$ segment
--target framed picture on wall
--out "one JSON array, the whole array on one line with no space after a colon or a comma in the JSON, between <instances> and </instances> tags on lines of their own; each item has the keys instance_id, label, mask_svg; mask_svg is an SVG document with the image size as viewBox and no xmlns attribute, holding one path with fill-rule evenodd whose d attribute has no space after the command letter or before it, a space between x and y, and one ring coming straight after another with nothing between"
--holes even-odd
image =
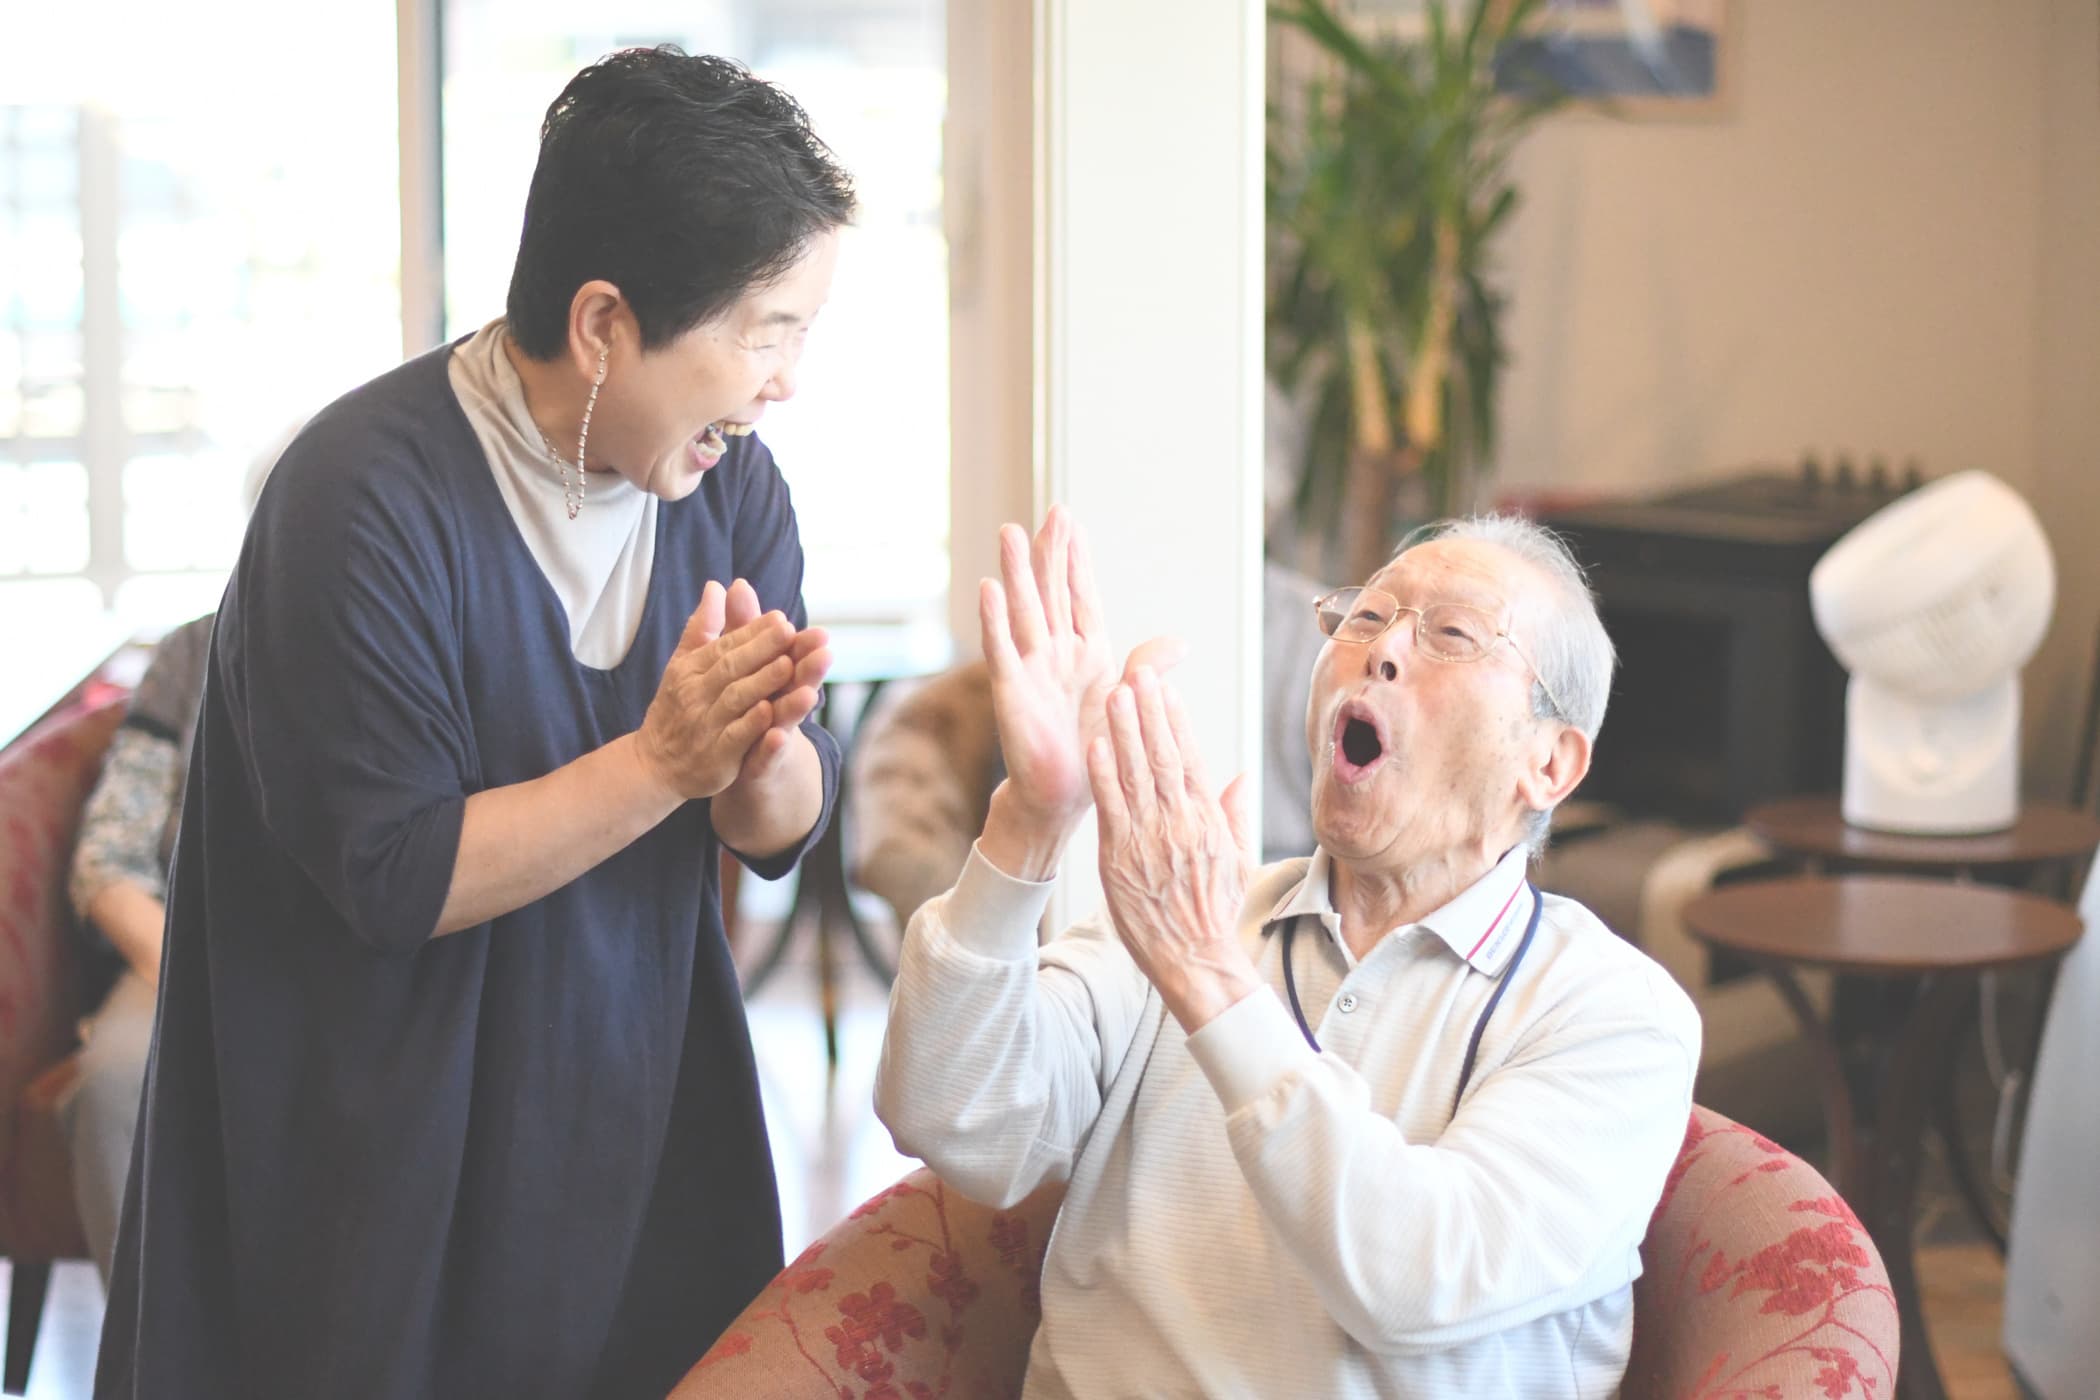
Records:
<instances>
[{"instance_id":1,"label":"framed picture on wall","mask_svg":"<svg viewBox=\"0 0 2100 1400\"><path fill-rule=\"evenodd\" d=\"M1575 97L1578 109L1642 120L1700 120L1724 116L1731 106L1737 0L1543 0L1532 36L1504 47L1495 60L1498 89L1519 95L1547 82ZM1428 7L1439 6L1447 18L1470 15L1476 3L1506 8L1513 0L1336 0L1336 10L1366 35L1409 43L1419 41L1429 26Z\"/></svg>"},{"instance_id":2,"label":"framed picture on wall","mask_svg":"<svg viewBox=\"0 0 2100 1400\"><path fill-rule=\"evenodd\" d=\"M1542 21L1533 36L1507 47L1497 58L1498 76L1506 90L1519 91L1542 80L1616 115L1654 119L1705 119L1725 113L1730 96L1728 77L1733 45L1730 29L1731 0L1546 0Z\"/></svg>"}]
</instances>

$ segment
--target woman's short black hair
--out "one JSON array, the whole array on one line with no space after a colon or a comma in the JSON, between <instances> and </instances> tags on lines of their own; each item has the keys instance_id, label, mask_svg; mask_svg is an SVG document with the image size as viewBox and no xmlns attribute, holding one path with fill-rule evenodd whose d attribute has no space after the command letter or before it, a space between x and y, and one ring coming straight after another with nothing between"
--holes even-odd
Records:
<instances>
[{"instance_id":1,"label":"woman's short black hair","mask_svg":"<svg viewBox=\"0 0 2100 1400\"><path fill-rule=\"evenodd\" d=\"M787 271L817 235L850 221L855 208L852 181L812 130L806 112L791 96L732 61L663 47L618 52L576 74L547 112L507 303L508 329L526 355L545 361L562 353L572 298L585 281L602 278L618 286L638 318L644 349L654 349L726 310L746 293Z\"/></svg>"}]
</instances>

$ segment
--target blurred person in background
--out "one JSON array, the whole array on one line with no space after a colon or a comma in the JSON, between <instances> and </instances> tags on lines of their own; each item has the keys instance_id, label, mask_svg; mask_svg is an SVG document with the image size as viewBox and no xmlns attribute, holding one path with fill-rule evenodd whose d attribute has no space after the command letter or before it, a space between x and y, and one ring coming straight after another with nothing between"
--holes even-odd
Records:
<instances>
[{"instance_id":1,"label":"blurred person in background","mask_svg":"<svg viewBox=\"0 0 2100 1400\"><path fill-rule=\"evenodd\" d=\"M107 988L95 1012L81 1023L80 1074L57 1108L68 1145L76 1202L90 1252L107 1284L121 1205L131 1160L161 965L166 888L214 617L212 612L176 627L157 641L83 810L68 880L69 899L87 940L88 977ZM251 512L264 480L296 430L283 435L253 463L244 485L244 503Z\"/></svg>"}]
</instances>

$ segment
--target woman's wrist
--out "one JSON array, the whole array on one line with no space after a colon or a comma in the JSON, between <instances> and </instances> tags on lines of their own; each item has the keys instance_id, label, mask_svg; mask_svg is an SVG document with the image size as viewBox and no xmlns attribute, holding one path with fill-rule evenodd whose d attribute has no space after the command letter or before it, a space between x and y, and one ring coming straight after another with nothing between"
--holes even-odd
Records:
<instances>
[{"instance_id":1,"label":"woman's wrist","mask_svg":"<svg viewBox=\"0 0 2100 1400\"><path fill-rule=\"evenodd\" d=\"M638 729L609 742L605 747L608 752L617 751L619 761L626 765L637 801L660 809L659 820L668 815L686 800L669 776L665 767L654 755L643 730Z\"/></svg>"},{"instance_id":2,"label":"woman's wrist","mask_svg":"<svg viewBox=\"0 0 2100 1400\"><path fill-rule=\"evenodd\" d=\"M770 856L800 842L823 814L823 768L814 745L799 728L788 732L782 750L754 773L741 774L713 798L710 810L718 838L749 856Z\"/></svg>"}]
</instances>

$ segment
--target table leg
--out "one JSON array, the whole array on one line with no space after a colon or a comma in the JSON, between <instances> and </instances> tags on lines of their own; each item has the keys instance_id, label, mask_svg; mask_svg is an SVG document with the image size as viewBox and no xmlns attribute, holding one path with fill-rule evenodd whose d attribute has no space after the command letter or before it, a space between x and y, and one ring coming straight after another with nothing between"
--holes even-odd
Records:
<instances>
[{"instance_id":1,"label":"table leg","mask_svg":"<svg viewBox=\"0 0 2100 1400\"><path fill-rule=\"evenodd\" d=\"M744 981L745 996L753 995L781 964L798 928L807 923L815 943L819 995L828 1065L835 1067L838 1061L838 972L833 930L834 921L844 919L860 941L867 937L860 931L843 870L843 844L839 821L836 817L805 854L797 872L794 894L772 945Z\"/></svg>"},{"instance_id":2,"label":"table leg","mask_svg":"<svg viewBox=\"0 0 2100 1400\"><path fill-rule=\"evenodd\" d=\"M1953 1033L1975 987L1974 974L1940 973L1923 978L1919 995L1894 1046L1882 1078L1878 1117L1865 1168L1873 1184L1860 1215L1883 1255L1898 1306L1902 1332L1902 1358L1897 1393L1904 1400L1944 1400L1945 1392L1931 1347L1918 1288L1913 1240L1917 1170L1928 1113L1939 1083L1951 1067Z\"/></svg>"},{"instance_id":3,"label":"table leg","mask_svg":"<svg viewBox=\"0 0 2100 1400\"><path fill-rule=\"evenodd\" d=\"M2061 967L2061 959L2052 959L2047 965L2037 970L2030 1032L2022 1049L2018 1070L2019 1082L2015 1091L2018 1098L2026 1100L2031 1091L2039 1059L2039 1053ZM2015 1107L2019 1123L2024 1124L2026 1105L2023 1101ZM2015 1140L2015 1157L2018 1137L2016 1133Z\"/></svg>"},{"instance_id":4,"label":"table leg","mask_svg":"<svg viewBox=\"0 0 2100 1400\"><path fill-rule=\"evenodd\" d=\"M1853 1094L1838 1045L1791 971L1784 964L1760 963L1797 1020L1819 1068L1835 1185L1873 1238L1889 1274L1901 1324L1902 1352L1897 1394L1903 1400L1945 1400L1945 1391L1932 1353L1918 1290L1913 1239L1917 1163L1933 1093L1950 1068L1953 1034L1976 984L1973 975L1941 974L1924 979L1875 1088L1871 1125L1857 1117Z\"/></svg>"},{"instance_id":5,"label":"table leg","mask_svg":"<svg viewBox=\"0 0 2100 1400\"><path fill-rule=\"evenodd\" d=\"M894 981L896 970L893 959L885 954L867 928L853 904L851 884L845 871L843 847L843 829L846 818L846 763L859 739L860 722L880 698L887 682L881 678L866 683L852 727L841 740L842 766L838 813L832 828L839 833L835 845L837 856L836 906L865 962L885 984Z\"/></svg>"},{"instance_id":6,"label":"table leg","mask_svg":"<svg viewBox=\"0 0 2100 1400\"><path fill-rule=\"evenodd\" d=\"M1790 969L1785 964L1760 962L1760 966L1793 1014L1818 1066L1831 1166L1830 1173L1842 1196L1857 1210L1861 1209L1856 1196L1867 1187L1856 1127L1858 1119L1842 1054L1828 1028Z\"/></svg>"},{"instance_id":7,"label":"table leg","mask_svg":"<svg viewBox=\"0 0 2100 1400\"><path fill-rule=\"evenodd\" d=\"M780 966L791 942L803 902L801 881L803 877L798 873L796 891L790 908L779 924L771 945L743 978L743 992L747 999L755 994Z\"/></svg>"},{"instance_id":8,"label":"table leg","mask_svg":"<svg viewBox=\"0 0 2100 1400\"><path fill-rule=\"evenodd\" d=\"M798 927L807 918L817 945L818 972L829 1062L836 1065L837 1019L837 954L830 942L832 921L842 919L867 964L886 982L894 980L895 970L855 910L844 868L843 835L847 807L845 759L850 756L860 716L879 694L884 682L863 682L860 706L843 720L832 699L834 687L826 691L817 716L832 729L842 751L840 787L832 820L804 856L796 873L794 893L773 941L743 980L746 997L755 993L782 963Z\"/></svg>"},{"instance_id":9,"label":"table leg","mask_svg":"<svg viewBox=\"0 0 2100 1400\"><path fill-rule=\"evenodd\" d=\"M1947 1058L1947 1072L1940 1077L1933 1096L1933 1125L1941 1140L1952 1180L1971 1216L2002 1259L2006 1249L2005 1234L1982 1183L1971 1165L1960 1121L1953 1048L1979 1029L1965 1007L1954 1026Z\"/></svg>"},{"instance_id":10,"label":"table leg","mask_svg":"<svg viewBox=\"0 0 2100 1400\"><path fill-rule=\"evenodd\" d=\"M838 977L829 910L820 906L816 919L817 961L820 1005L828 1071L836 1072L839 1062L838 1037ZM842 887L838 896L850 914L850 905Z\"/></svg>"}]
</instances>

